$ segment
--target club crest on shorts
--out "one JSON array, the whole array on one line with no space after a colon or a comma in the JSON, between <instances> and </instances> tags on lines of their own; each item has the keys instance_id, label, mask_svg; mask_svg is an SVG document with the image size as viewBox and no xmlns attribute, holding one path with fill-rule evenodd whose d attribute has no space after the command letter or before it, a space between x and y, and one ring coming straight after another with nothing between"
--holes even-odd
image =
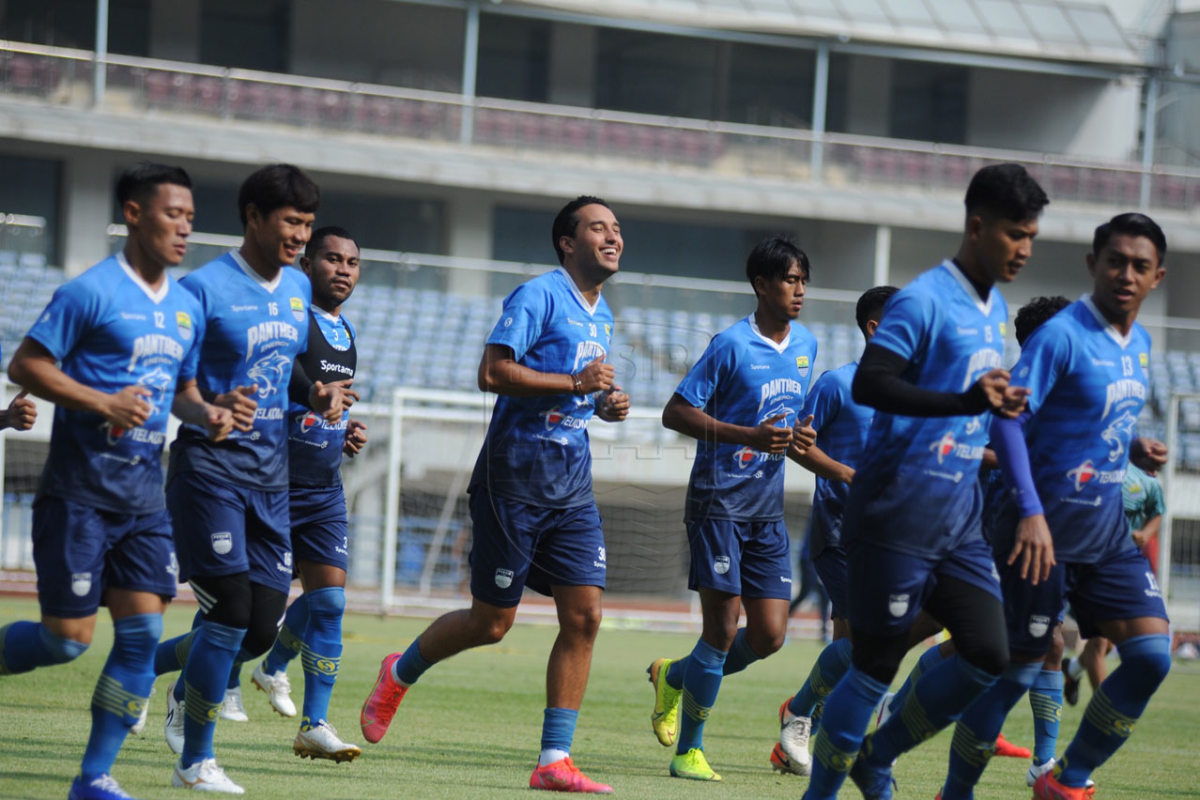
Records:
<instances>
[{"instance_id":1,"label":"club crest on shorts","mask_svg":"<svg viewBox=\"0 0 1200 800\"><path fill-rule=\"evenodd\" d=\"M1042 615L1031 615L1029 619L1028 630L1031 637L1036 638L1042 638L1048 632L1050 625L1050 617Z\"/></svg>"},{"instance_id":2,"label":"club crest on shorts","mask_svg":"<svg viewBox=\"0 0 1200 800\"><path fill-rule=\"evenodd\" d=\"M89 571L82 573L76 573L72 574L71 589L76 596L83 597L89 593L92 585L92 575Z\"/></svg>"},{"instance_id":3,"label":"club crest on shorts","mask_svg":"<svg viewBox=\"0 0 1200 800\"><path fill-rule=\"evenodd\" d=\"M498 568L495 573L494 578L495 585L499 588L505 589L511 586L514 576L514 571L502 568Z\"/></svg>"},{"instance_id":4,"label":"club crest on shorts","mask_svg":"<svg viewBox=\"0 0 1200 800\"><path fill-rule=\"evenodd\" d=\"M716 556L713 567L716 573L722 575L728 573L732 562L728 556Z\"/></svg>"},{"instance_id":5,"label":"club crest on shorts","mask_svg":"<svg viewBox=\"0 0 1200 800\"><path fill-rule=\"evenodd\" d=\"M889 596L888 607L889 613L896 618L902 617L908 612L910 600L910 594L893 594Z\"/></svg>"},{"instance_id":6,"label":"club crest on shorts","mask_svg":"<svg viewBox=\"0 0 1200 800\"><path fill-rule=\"evenodd\" d=\"M218 555L224 555L229 553L232 549L232 536L230 532L218 532L211 535L211 545L214 552Z\"/></svg>"}]
</instances>

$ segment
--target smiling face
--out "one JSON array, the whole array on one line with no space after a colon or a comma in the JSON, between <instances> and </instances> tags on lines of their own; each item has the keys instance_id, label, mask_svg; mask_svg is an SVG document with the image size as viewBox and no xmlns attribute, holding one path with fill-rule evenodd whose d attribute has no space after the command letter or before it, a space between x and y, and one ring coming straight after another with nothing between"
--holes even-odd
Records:
<instances>
[{"instance_id":1,"label":"smiling face","mask_svg":"<svg viewBox=\"0 0 1200 800\"><path fill-rule=\"evenodd\" d=\"M772 317L781 321L795 320L801 312L808 280L805 276L801 265L793 260L784 276L777 278L769 278L761 275L755 278L753 285L759 300L759 307Z\"/></svg>"},{"instance_id":2,"label":"smiling face","mask_svg":"<svg viewBox=\"0 0 1200 800\"><path fill-rule=\"evenodd\" d=\"M303 257L300 263L303 270L311 278L314 304L323 309L332 312L346 301L354 290L360 276L359 249L353 240L331 235L321 241L313 258Z\"/></svg>"},{"instance_id":3,"label":"smiling face","mask_svg":"<svg viewBox=\"0 0 1200 800\"><path fill-rule=\"evenodd\" d=\"M975 258L982 268L987 279L994 283L1008 283L1014 280L1032 254L1033 241L1040 229L1037 218L1017 222L993 215L975 215L968 220L967 231L967 240L974 252Z\"/></svg>"},{"instance_id":4,"label":"smiling face","mask_svg":"<svg viewBox=\"0 0 1200 800\"><path fill-rule=\"evenodd\" d=\"M255 206L251 205L246 208L246 238L251 241L262 256L275 265L292 265L311 236L315 213L303 212L289 206L276 209L264 217Z\"/></svg>"},{"instance_id":5,"label":"smiling face","mask_svg":"<svg viewBox=\"0 0 1200 800\"><path fill-rule=\"evenodd\" d=\"M147 192L143 198L127 200L122 209L130 235L134 239L139 250L154 263L161 266L175 266L181 263L186 254L187 242L193 226L194 210L191 189L173 183L160 183Z\"/></svg>"},{"instance_id":6,"label":"smiling face","mask_svg":"<svg viewBox=\"0 0 1200 800\"><path fill-rule=\"evenodd\" d=\"M619 271L619 260L624 248L620 225L610 208L598 204L582 206L576 213L579 221L572 236L561 236L559 242L564 255L563 266L573 266L590 278L601 281Z\"/></svg>"},{"instance_id":7,"label":"smiling face","mask_svg":"<svg viewBox=\"0 0 1200 800\"><path fill-rule=\"evenodd\" d=\"M1109 321L1130 324L1136 317L1142 303L1152 290L1158 286L1165 275L1165 269L1160 263L1157 248L1148 237L1119 233L1113 233L1098 253L1089 253L1087 257L1088 268L1093 278L1093 301Z\"/></svg>"}]
</instances>

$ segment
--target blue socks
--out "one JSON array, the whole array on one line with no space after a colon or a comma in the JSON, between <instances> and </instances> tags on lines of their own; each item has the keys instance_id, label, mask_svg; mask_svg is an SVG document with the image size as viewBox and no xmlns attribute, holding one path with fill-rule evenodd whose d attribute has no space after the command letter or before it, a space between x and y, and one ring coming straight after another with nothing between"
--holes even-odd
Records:
<instances>
[{"instance_id":1,"label":"blue socks","mask_svg":"<svg viewBox=\"0 0 1200 800\"><path fill-rule=\"evenodd\" d=\"M305 675L302 730L325 720L330 698L337 675L342 651L342 620L345 608L345 593L342 587L328 587L304 593L308 600L308 625L305 631L301 655Z\"/></svg>"},{"instance_id":2,"label":"blue socks","mask_svg":"<svg viewBox=\"0 0 1200 800\"><path fill-rule=\"evenodd\" d=\"M299 655L303 647L303 637L308 626L309 614L309 606L308 593L300 595L287 609L282 627L274 644L262 664L263 671L270 675L280 672L286 672L289 663Z\"/></svg>"},{"instance_id":3,"label":"blue socks","mask_svg":"<svg viewBox=\"0 0 1200 800\"><path fill-rule=\"evenodd\" d=\"M1034 752L1034 763L1039 766L1044 764L1055 756L1063 703L1063 694L1064 680L1062 671L1041 669L1029 691L1029 698L1034 720L1035 741Z\"/></svg>"},{"instance_id":4,"label":"blue socks","mask_svg":"<svg viewBox=\"0 0 1200 800\"><path fill-rule=\"evenodd\" d=\"M824 649L813 666L807 679L801 688L789 702L788 709L794 715L804 717L812 717L819 702L827 698L850 667L852 648L849 636L829 644Z\"/></svg>"},{"instance_id":5,"label":"blue socks","mask_svg":"<svg viewBox=\"0 0 1200 800\"><path fill-rule=\"evenodd\" d=\"M219 707L223 701L230 672L247 629L233 628L206 620L196 633L180 684L185 685L184 749L180 760L185 769L204 759L213 757L212 741Z\"/></svg>"},{"instance_id":6,"label":"blue socks","mask_svg":"<svg viewBox=\"0 0 1200 800\"><path fill-rule=\"evenodd\" d=\"M1009 712L1021 699L1042 670L1042 661L1028 663L1013 663L999 679L970 705L956 725L950 753L948 775L941 794L943 800L973 800L973 790L994 753L996 739Z\"/></svg>"},{"instance_id":7,"label":"blue socks","mask_svg":"<svg viewBox=\"0 0 1200 800\"><path fill-rule=\"evenodd\" d=\"M1130 736L1151 697L1165 678L1170 668L1170 639L1165 633L1131 637L1118 645L1122 663L1097 689L1089 703L1074 739L1068 747L1060 763L1059 781L1069 787L1083 787L1094 770L1110 758Z\"/></svg>"},{"instance_id":8,"label":"blue socks","mask_svg":"<svg viewBox=\"0 0 1200 800\"><path fill-rule=\"evenodd\" d=\"M420 654L418 638L411 643L400 658L393 665L392 670L393 678L408 687L416 682L425 671L431 667L432 663L426 661Z\"/></svg>"},{"instance_id":9,"label":"blue socks","mask_svg":"<svg viewBox=\"0 0 1200 800\"><path fill-rule=\"evenodd\" d=\"M684 754L693 748L702 748L703 728L717 697L723 674L726 654L699 639L688 659L683 677L681 704L682 716L676 754Z\"/></svg>"},{"instance_id":10,"label":"blue socks","mask_svg":"<svg viewBox=\"0 0 1200 800\"><path fill-rule=\"evenodd\" d=\"M821 726L814 740L812 772L803 800L831 800L836 797L861 747L865 732L875 707L886 692L887 686L851 666L826 701Z\"/></svg>"},{"instance_id":11,"label":"blue socks","mask_svg":"<svg viewBox=\"0 0 1200 800\"><path fill-rule=\"evenodd\" d=\"M945 660L941 652L939 645L935 644L923 653L901 687L895 694L888 705L891 713L897 712L903 705L914 684L919 680L921 676Z\"/></svg>"},{"instance_id":12,"label":"blue socks","mask_svg":"<svg viewBox=\"0 0 1200 800\"><path fill-rule=\"evenodd\" d=\"M578 710L565 708L545 708L541 742L541 753L539 757L539 766L547 766L569 756L578 717Z\"/></svg>"},{"instance_id":13,"label":"blue socks","mask_svg":"<svg viewBox=\"0 0 1200 800\"><path fill-rule=\"evenodd\" d=\"M872 746L866 757L871 766L878 768L886 767L903 753L911 749L958 719L977 698L997 681L998 677L971 665L957 654L925 672L915 684L902 705L893 707L892 717L872 736Z\"/></svg>"},{"instance_id":14,"label":"blue socks","mask_svg":"<svg viewBox=\"0 0 1200 800\"><path fill-rule=\"evenodd\" d=\"M66 663L82 655L89 645L55 635L38 622L19 621L0 628L0 675L25 673L39 667Z\"/></svg>"},{"instance_id":15,"label":"blue socks","mask_svg":"<svg viewBox=\"0 0 1200 800\"><path fill-rule=\"evenodd\" d=\"M152 666L156 646L162 632L162 615L156 613L131 616L114 621L114 643L94 690L91 707L92 727L81 765L81 777L85 784L100 775L109 773L129 729L136 721L147 700L154 681Z\"/></svg>"},{"instance_id":16,"label":"blue socks","mask_svg":"<svg viewBox=\"0 0 1200 800\"><path fill-rule=\"evenodd\" d=\"M754 662L762 658L751 647L747 641L745 628L739 628L736 634L735 638L725 659L723 669L723 675L730 675L741 671Z\"/></svg>"}]
</instances>

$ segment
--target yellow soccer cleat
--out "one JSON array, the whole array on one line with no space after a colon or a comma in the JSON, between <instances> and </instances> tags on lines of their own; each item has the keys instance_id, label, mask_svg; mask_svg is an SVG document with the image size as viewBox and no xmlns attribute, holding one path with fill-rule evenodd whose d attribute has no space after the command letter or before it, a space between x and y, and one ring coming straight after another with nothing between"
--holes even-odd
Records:
<instances>
[{"instance_id":1,"label":"yellow soccer cleat","mask_svg":"<svg viewBox=\"0 0 1200 800\"><path fill-rule=\"evenodd\" d=\"M673 660L668 658L659 658L648 667L649 680L655 691L655 704L651 717L652 728L659 742L664 746L674 746L679 730L678 709L681 690L672 688L667 682L666 677Z\"/></svg>"},{"instance_id":2,"label":"yellow soccer cleat","mask_svg":"<svg viewBox=\"0 0 1200 800\"><path fill-rule=\"evenodd\" d=\"M670 773L672 777L682 778L701 781L721 781L722 777L710 767L702 750L698 748L692 748L684 754L678 754L673 757L670 766Z\"/></svg>"}]
</instances>

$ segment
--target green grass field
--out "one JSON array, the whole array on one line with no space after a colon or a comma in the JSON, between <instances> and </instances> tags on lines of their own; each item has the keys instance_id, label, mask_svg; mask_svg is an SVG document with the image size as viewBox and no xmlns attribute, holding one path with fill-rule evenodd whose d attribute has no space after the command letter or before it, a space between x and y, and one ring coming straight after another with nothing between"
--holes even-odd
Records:
<instances>
[{"instance_id":1,"label":"green grass field","mask_svg":"<svg viewBox=\"0 0 1200 800\"><path fill-rule=\"evenodd\" d=\"M404 647L423 626L423 621L352 615L345 620L345 650L330 719L346 739L364 744L364 757L351 764L303 761L290 752L297 722L277 716L245 677L249 723L220 722L216 735L218 760L251 797L263 800L366 800L370 798L528 798L527 781L537 753L544 696L544 664L555 632L551 627L516 626L500 646L466 653L431 670L406 699L385 741L365 746L358 731L358 711L384 654ZM806 780L774 773L766 761L778 732L777 707L802 681L819 649L815 641L790 642L779 654L726 681L706 733L706 752L725 782L699 785L668 777L669 750L659 746L647 722L653 695L645 679L645 666L656 656L686 654L694 642L690 636L606 629L601 634L573 751L577 764L595 779L611 783L620 797L665 799L799 798ZM0 798L64 798L88 736L90 692L110 646L111 626L103 616L91 650L72 664L0 680ZM1200 797L1192 768L1200 752L1200 665L1177 663L1128 744L1097 776L1099 800ZM113 773L137 798L178 798L183 791L169 787L173 757L162 739L166 677L159 680L145 736L129 738ZM901 798L932 800L944 777L949 731L904 758L895 770ZM981 798L1029 798L1023 779L1028 763L1012 759L994 759L976 795ZM1011 741L1029 745L1033 734L1028 705L1022 702L1004 729ZM33 601L0 599L0 625L37 615ZM181 605L167 613L166 636L188 628L195 608ZM1082 716L1082 705L1065 711L1062 747ZM297 662L292 667L293 695L299 705L303 675ZM849 784L844 797L859 796Z\"/></svg>"}]
</instances>

